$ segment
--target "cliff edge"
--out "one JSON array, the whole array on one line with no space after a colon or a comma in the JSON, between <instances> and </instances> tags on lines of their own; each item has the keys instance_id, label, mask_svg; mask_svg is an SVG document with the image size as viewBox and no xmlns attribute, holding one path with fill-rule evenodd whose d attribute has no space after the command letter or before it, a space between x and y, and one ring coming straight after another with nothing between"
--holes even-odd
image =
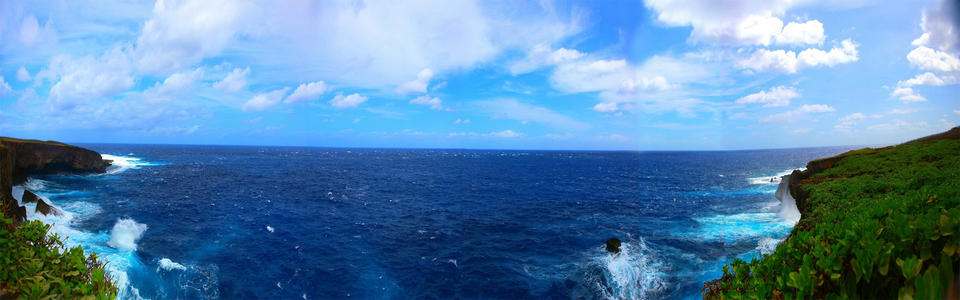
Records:
<instances>
[{"instance_id":1,"label":"cliff edge","mask_svg":"<svg viewBox=\"0 0 960 300\"><path fill-rule=\"evenodd\" d=\"M27 140L5 137L0 137L0 201L0 210L9 216L14 216L15 222L21 222L25 217L25 210L18 206L16 199L12 196L12 187L17 184L25 182L29 175L66 173L104 173L111 162L104 161L99 153L88 149L52 141Z\"/></svg>"}]
</instances>

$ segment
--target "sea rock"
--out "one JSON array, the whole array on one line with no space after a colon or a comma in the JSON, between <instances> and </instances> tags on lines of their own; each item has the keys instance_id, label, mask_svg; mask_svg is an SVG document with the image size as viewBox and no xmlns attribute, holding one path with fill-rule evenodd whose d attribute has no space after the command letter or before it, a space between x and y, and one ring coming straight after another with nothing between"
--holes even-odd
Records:
<instances>
[{"instance_id":1,"label":"sea rock","mask_svg":"<svg viewBox=\"0 0 960 300\"><path fill-rule=\"evenodd\" d=\"M24 190L23 195L21 199L21 203L25 204L28 203L36 203L39 199L39 197L30 191L28 190Z\"/></svg>"},{"instance_id":2,"label":"sea rock","mask_svg":"<svg viewBox=\"0 0 960 300\"><path fill-rule=\"evenodd\" d=\"M27 213L26 208L25 206L18 206L14 211L12 215L12 219L16 220L16 222L21 222L21 223L25 220L26 220Z\"/></svg>"},{"instance_id":3,"label":"sea rock","mask_svg":"<svg viewBox=\"0 0 960 300\"><path fill-rule=\"evenodd\" d=\"M58 209L48 204L42 199L41 199L37 201L36 212L40 213L44 215L48 215L52 214L56 216L62 216L62 212Z\"/></svg>"},{"instance_id":4,"label":"sea rock","mask_svg":"<svg viewBox=\"0 0 960 300\"><path fill-rule=\"evenodd\" d=\"M613 238L606 241L606 249L608 252L615 253L619 253L621 244L620 240L616 238Z\"/></svg>"}]
</instances>

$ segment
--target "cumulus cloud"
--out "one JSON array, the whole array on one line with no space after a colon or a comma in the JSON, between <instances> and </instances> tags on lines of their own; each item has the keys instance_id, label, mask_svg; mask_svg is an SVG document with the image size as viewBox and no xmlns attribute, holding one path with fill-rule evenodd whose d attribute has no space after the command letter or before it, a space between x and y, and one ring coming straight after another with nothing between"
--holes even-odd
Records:
<instances>
[{"instance_id":1,"label":"cumulus cloud","mask_svg":"<svg viewBox=\"0 0 960 300\"><path fill-rule=\"evenodd\" d=\"M328 102L334 107L338 109L354 108L367 101L369 97L361 96L358 94L352 94L347 96L339 95L335 96L335 98Z\"/></svg>"},{"instance_id":2,"label":"cumulus cloud","mask_svg":"<svg viewBox=\"0 0 960 300\"><path fill-rule=\"evenodd\" d=\"M909 87L897 87L891 94L892 97L899 97L899 99L906 103L910 102L914 102L927 101L927 99L915 93L913 89Z\"/></svg>"},{"instance_id":3,"label":"cumulus cloud","mask_svg":"<svg viewBox=\"0 0 960 300\"><path fill-rule=\"evenodd\" d=\"M133 69L131 61L125 51L120 47L115 47L98 58L91 56L76 58L66 55L59 55L52 58L47 68L40 71L35 77L35 81L47 80L54 83L49 92L53 107L58 110L69 110L82 103L88 102L96 98L113 96L134 86L135 80L131 73Z\"/></svg>"},{"instance_id":4,"label":"cumulus cloud","mask_svg":"<svg viewBox=\"0 0 960 300\"><path fill-rule=\"evenodd\" d=\"M857 125L861 121L867 119L867 116L862 113L856 113L837 119L840 123L833 128L841 130L849 129Z\"/></svg>"},{"instance_id":5,"label":"cumulus cloud","mask_svg":"<svg viewBox=\"0 0 960 300\"><path fill-rule=\"evenodd\" d=\"M784 26L783 30L777 36L776 40L778 44L789 44L793 45L814 44L822 44L825 38L823 24L815 19L804 23L800 23L792 22Z\"/></svg>"},{"instance_id":6,"label":"cumulus cloud","mask_svg":"<svg viewBox=\"0 0 960 300\"><path fill-rule=\"evenodd\" d=\"M57 39L56 34L49 19L47 21L44 27L40 27L38 20L33 14L29 14L22 19L18 39L21 44L29 48L46 41L52 41Z\"/></svg>"},{"instance_id":7,"label":"cumulus cloud","mask_svg":"<svg viewBox=\"0 0 960 300\"><path fill-rule=\"evenodd\" d=\"M808 44L821 43L824 38L822 25L819 21L813 20L803 23L792 22L784 26L784 22L777 16L782 16L794 3L790 1L750 1L724 2L681 0L654 0L645 1L645 5L656 12L658 20L669 26L691 26L692 30L688 40L689 44L702 42L710 44L731 45Z\"/></svg>"},{"instance_id":8,"label":"cumulus cloud","mask_svg":"<svg viewBox=\"0 0 960 300\"><path fill-rule=\"evenodd\" d=\"M934 47L944 52L956 55L960 52L960 17L956 14L960 9L960 5L956 1L948 0L942 0L935 6L929 8L924 11L922 17L921 26L924 32L920 37L913 41L912 45Z\"/></svg>"},{"instance_id":9,"label":"cumulus cloud","mask_svg":"<svg viewBox=\"0 0 960 300\"><path fill-rule=\"evenodd\" d=\"M761 123L789 123L794 121L795 119L808 113L813 113L832 112L836 110L829 106L822 104L814 104L812 105L804 105L794 110L783 113L777 114L762 118L758 121Z\"/></svg>"},{"instance_id":10,"label":"cumulus cloud","mask_svg":"<svg viewBox=\"0 0 960 300\"><path fill-rule=\"evenodd\" d=\"M26 82L31 80L31 76L27 70L26 71L25 66L21 66L16 75L17 80L21 82Z\"/></svg>"},{"instance_id":11,"label":"cumulus cloud","mask_svg":"<svg viewBox=\"0 0 960 300\"><path fill-rule=\"evenodd\" d=\"M789 105L791 99L795 98L800 96L796 88L792 87L778 86L770 89L770 92L762 91L754 94L748 95L736 100L736 103L744 104L751 103L765 103L762 107L776 107Z\"/></svg>"},{"instance_id":12,"label":"cumulus cloud","mask_svg":"<svg viewBox=\"0 0 960 300\"><path fill-rule=\"evenodd\" d=\"M430 69L422 69L417 75L417 79L412 81L405 82L399 85L395 90L397 93L406 95L408 94L427 93L427 87L434 74Z\"/></svg>"},{"instance_id":13,"label":"cumulus cloud","mask_svg":"<svg viewBox=\"0 0 960 300\"><path fill-rule=\"evenodd\" d=\"M429 105L431 109L439 110L443 108L441 105L441 99L435 97L431 98L430 96L425 95L416 98L410 101L409 104Z\"/></svg>"},{"instance_id":14,"label":"cumulus cloud","mask_svg":"<svg viewBox=\"0 0 960 300\"><path fill-rule=\"evenodd\" d=\"M242 105L241 110L244 112L249 112L260 111L280 103L282 99L287 93L291 88L287 86L286 88L275 90L268 93L262 93L255 96Z\"/></svg>"},{"instance_id":15,"label":"cumulus cloud","mask_svg":"<svg viewBox=\"0 0 960 300\"><path fill-rule=\"evenodd\" d=\"M526 58L515 62L508 67L509 71L514 75L528 73L542 67L555 65L580 58L585 55L577 50L562 48L553 51L550 46L545 44L539 44L526 51Z\"/></svg>"},{"instance_id":16,"label":"cumulus cloud","mask_svg":"<svg viewBox=\"0 0 960 300\"><path fill-rule=\"evenodd\" d=\"M797 54L794 51L758 49L748 58L738 62L737 66L741 68L764 72L778 72L790 74L795 73L805 68L823 65L830 67L839 64L858 61L858 44L849 39L841 42L840 47L834 47L829 52L813 48L807 49Z\"/></svg>"},{"instance_id":17,"label":"cumulus cloud","mask_svg":"<svg viewBox=\"0 0 960 300\"><path fill-rule=\"evenodd\" d=\"M469 124L470 122L470 120L468 119L463 120L459 119L458 118L455 122L454 120L454 124Z\"/></svg>"},{"instance_id":18,"label":"cumulus cloud","mask_svg":"<svg viewBox=\"0 0 960 300\"><path fill-rule=\"evenodd\" d=\"M592 108L594 111L601 112L612 112L618 110L618 104L615 102L609 102L605 103L600 103L596 105Z\"/></svg>"},{"instance_id":19,"label":"cumulus cloud","mask_svg":"<svg viewBox=\"0 0 960 300\"><path fill-rule=\"evenodd\" d=\"M194 65L206 57L218 55L237 34L253 31L251 20L257 20L254 16L258 9L247 1L224 0L212 1L201 0L169 1L160 0L155 3L152 17L145 22L137 40L136 51L138 55L137 69L145 73L163 73Z\"/></svg>"},{"instance_id":20,"label":"cumulus cloud","mask_svg":"<svg viewBox=\"0 0 960 300\"><path fill-rule=\"evenodd\" d=\"M189 72L176 73L170 76L161 83L159 82L144 91L142 95L144 100L151 103L167 103L173 100L173 98L178 96L182 97L188 95L196 82L202 79L204 72L204 68L200 67L193 71Z\"/></svg>"},{"instance_id":21,"label":"cumulus cloud","mask_svg":"<svg viewBox=\"0 0 960 300\"><path fill-rule=\"evenodd\" d=\"M291 95L284 100L284 104L291 104L301 102L317 100L320 95L330 90L330 87L322 81L317 81L319 82L314 82L305 84L301 84Z\"/></svg>"},{"instance_id":22,"label":"cumulus cloud","mask_svg":"<svg viewBox=\"0 0 960 300\"><path fill-rule=\"evenodd\" d=\"M954 84L958 83L957 77L949 75L941 76L937 76L936 74L929 72L925 72L905 81L898 82L898 86L909 87L915 85L921 85L940 86L945 85Z\"/></svg>"},{"instance_id":23,"label":"cumulus cloud","mask_svg":"<svg viewBox=\"0 0 960 300\"><path fill-rule=\"evenodd\" d=\"M625 60L601 60L592 61L586 60L582 60L560 65L555 70L550 78L550 82L553 87L565 92L573 93L608 90L615 91L621 88L625 84L634 79L636 75Z\"/></svg>"},{"instance_id":24,"label":"cumulus cloud","mask_svg":"<svg viewBox=\"0 0 960 300\"><path fill-rule=\"evenodd\" d=\"M544 107L536 106L524 103L511 99L500 99L502 100L482 101L477 102L481 109L491 114L496 118L503 118L521 121L535 122L545 124L557 128L565 130L585 130L591 127L589 124L581 122L567 116L558 113Z\"/></svg>"},{"instance_id":25,"label":"cumulus cloud","mask_svg":"<svg viewBox=\"0 0 960 300\"><path fill-rule=\"evenodd\" d=\"M887 123L875 125L868 126L866 130L875 131L888 132L892 132L898 130L902 128L909 128L910 124L904 121L896 119L893 119L893 123Z\"/></svg>"},{"instance_id":26,"label":"cumulus cloud","mask_svg":"<svg viewBox=\"0 0 960 300\"><path fill-rule=\"evenodd\" d=\"M250 73L250 68L248 67L245 69L235 68L232 72L228 73L224 79L218 82L213 83L212 88L217 90L221 90L228 93L233 93L241 90L245 86L247 85L247 77Z\"/></svg>"},{"instance_id":27,"label":"cumulus cloud","mask_svg":"<svg viewBox=\"0 0 960 300\"><path fill-rule=\"evenodd\" d=\"M920 46L912 51L906 56L912 65L924 70L928 70L947 73L960 71L960 59L953 55L923 46Z\"/></svg>"}]
</instances>

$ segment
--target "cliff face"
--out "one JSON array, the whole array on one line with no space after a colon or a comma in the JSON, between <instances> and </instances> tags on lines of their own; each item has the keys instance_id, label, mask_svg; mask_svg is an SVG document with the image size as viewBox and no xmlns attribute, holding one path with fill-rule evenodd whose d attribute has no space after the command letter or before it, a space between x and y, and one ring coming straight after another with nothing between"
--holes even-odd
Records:
<instances>
[{"instance_id":1,"label":"cliff face","mask_svg":"<svg viewBox=\"0 0 960 300\"><path fill-rule=\"evenodd\" d=\"M854 151L832 157L809 161L804 171L794 170L789 176L789 192L796 202L797 207L801 214L801 221L810 212L811 206L809 199L809 192L801 188L803 185L822 182L822 179L810 179L815 175L835 166L844 158L855 155L868 155L889 150L879 149L875 150L869 149ZM960 140L960 126L951 129L945 132L924 137L900 145L903 145L912 143L946 139Z\"/></svg>"},{"instance_id":2,"label":"cliff face","mask_svg":"<svg viewBox=\"0 0 960 300\"><path fill-rule=\"evenodd\" d=\"M9 138L0 138L0 198L2 202L0 209L9 215L14 214L21 219L18 212L20 210L15 199L12 195L12 187L17 184L25 182L28 176L38 174L73 173L104 173L110 162L103 160L100 154L94 151L78 147L55 142L45 142L33 140L25 140Z\"/></svg>"}]
</instances>

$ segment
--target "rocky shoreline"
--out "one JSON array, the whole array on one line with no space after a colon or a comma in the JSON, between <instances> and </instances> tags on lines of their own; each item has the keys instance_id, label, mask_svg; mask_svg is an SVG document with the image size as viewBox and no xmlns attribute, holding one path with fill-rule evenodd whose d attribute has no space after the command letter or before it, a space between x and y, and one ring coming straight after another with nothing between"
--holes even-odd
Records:
<instances>
[{"instance_id":1,"label":"rocky shoreline","mask_svg":"<svg viewBox=\"0 0 960 300\"><path fill-rule=\"evenodd\" d=\"M12 186L25 182L30 175L67 173L77 174L90 173L104 173L111 162L103 159L99 153L88 149L52 141L27 140L4 137L0 137L0 209L5 215L10 216L18 223L22 222L26 216L26 208L18 204L12 193ZM52 207L28 191L24 192L24 199L31 201L37 201L37 209ZM44 214L57 213L54 209L45 209Z\"/></svg>"}]
</instances>

